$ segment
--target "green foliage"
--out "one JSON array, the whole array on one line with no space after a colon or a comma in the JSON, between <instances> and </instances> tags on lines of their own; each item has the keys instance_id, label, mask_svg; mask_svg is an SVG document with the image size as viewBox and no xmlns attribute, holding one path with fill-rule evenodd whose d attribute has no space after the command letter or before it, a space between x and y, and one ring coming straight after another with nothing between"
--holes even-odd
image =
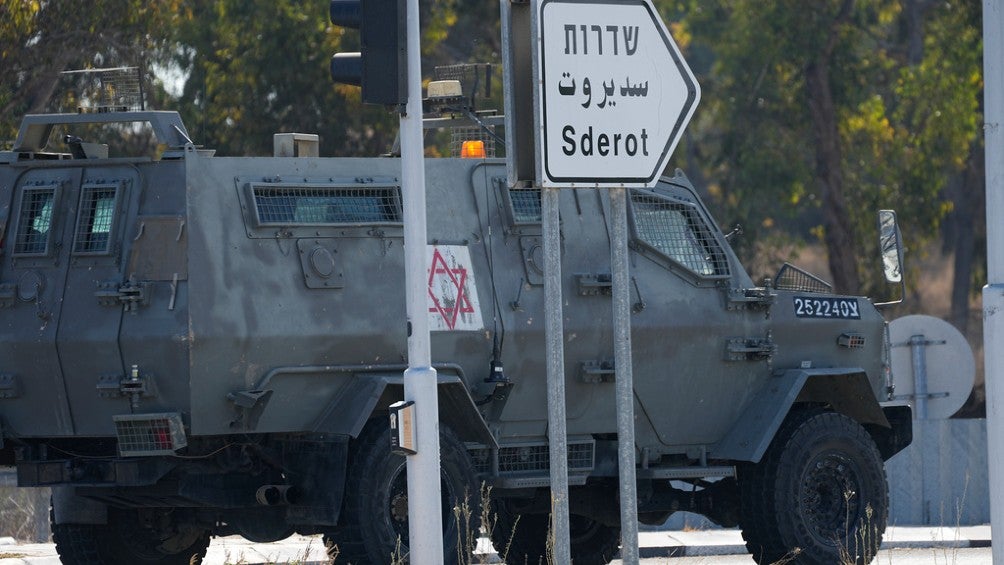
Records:
<instances>
[{"instance_id":1,"label":"green foliage","mask_svg":"<svg viewBox=\"0 0 1004 565\"><path fill-rule=\"evenodd\" d=\"M191 0L185 5L190 15L178 31L175 64L187 78L180 101L184 119L197 141L228 155L259 155L271 153L272 133L294 131L320 134L323 155L374 155L387 152L396 138L397 115L384 108L361 104L359 88L331 83L327 62L334 52L359 50L358 33L329 24L326 2L300 2L288 0L226 0L208 3ZM469 19L460 17L454 0L423 5L423 52L430 58L442 60L445 47L456 56L463 42L451 39L453 27Z\"/></svg>"},{"instance_id":2,"label":"green foliage","mask_svg":"<svg viewBox=\"0 0 1004 565\"><path fill-rule=\"evenodd\" d=\"M979 132L980 56L979 4L974 0L958 3L926 3L914 6L910 1L854 0L684 0L657 2L665 14L679 14L685 39L704 91L692 139L704 161L689 164L702 167L720 218L745 224L748 233L739 243L748 245L781 228L791 240L821 239L824 232L817 149L823 141L813 129L805 70L830 49L828 76L837 125L835 143L839 150L844 195L865 291L875 288L878 270L874 268L875 211L880 208L898 207L909 240L915 245L934 236L943 217L952 207L941 195L948 179L962 169ZM921 60L911 61L909 18L912 8L922 9L923 50Z\"/></svg>"},{"instance_id":3,"label":"green foliage","mask_svg":"<svg viewBox=\"0 0 1004 565\"><path fill-rule=\"evenodd\" d=\"M858 266L851 267L863 275L878 274L874 266L874 210L896 206L912 248L933 237L952 203L944 197L946 184L963 170L979 142L981 74L980 3L974 0L949 3L924 0L655 0L696 72L703 89L702 102L677 159L705 189L724 224L743 223L747 234L737 241L742 253L770 241L769 255L805 241L822 240L829 229L823 208L829 185L820 176L822 143L832 143ZM154 0L97 0L88 3L15 0L0 7L0 140L12 140L21 114L73 106L76 101L63 93L62 70L102 66L139 65L179 77L174 98L153 81L145 88L152 107L180 109L195 141L226 155L269 155L274 132L289 131L319 133L324 155L374 155L388 151L396 135L397 116L384 108L362 105L356 87L331 84L327 68L330 55L358 48L358 34L329 24L326 2L283 0ZM497 3L445 0L422 4L424 75L430 78L436 65L470 62L501 62ZM832 100L833 130L820 129L807 78L807 69L825 65L823 92ZM495 98L483 107L501 108L501 82L496 80ZM445 153L446 137L438 136L431 154ZM866 276L863 291L870 291L876 283ZM120 144L143 141L129 133Z\"/></svg>"},{"instance_id":4,"label":"green foliage","mask_svg":"<svg viewBox=\"0 0 1004 565\"><path fill-rule=\"evenodd\" d=\"M0 4L0 76L5 77L0 84L0 140L13 140L22 114L56 109L71 104L62 71L92 67L137 66L155 64L163 58L168 36L180 18L177 12L180 0L95 0L91 2L46 2L22 0L14 0ZM156 91L155 85L147 83L147 92Z\"/></svg>"},{"instance_id":5,"label":"green foliage","mask_svg":"<svg viewBox=\"0 0 1004 565\"><path fill-rule=\"evenodd\" d=\"M393 140L391 116L381 108L361 107L358 88L333 85L328 72L328 60L335 51L356 49L358 44L342 40L347 32L328 23L327 3L260 0L250 1L230 0L208 3L193 0L185 4L188 16L177 31L174 63L186 79L179 102L183 117L195 140L226 155L263 155L271 153L273 134L277 132L320 133L323 153L385 152Z\"/></svg>"}]
</instances>

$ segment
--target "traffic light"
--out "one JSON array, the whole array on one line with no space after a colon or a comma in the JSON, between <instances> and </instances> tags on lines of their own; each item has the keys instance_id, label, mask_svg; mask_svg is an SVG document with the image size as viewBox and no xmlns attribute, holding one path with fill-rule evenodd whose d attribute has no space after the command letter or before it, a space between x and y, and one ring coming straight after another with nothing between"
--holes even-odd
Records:
<instances>
[{"instance_id":1,"label":"traffic light","mask_svg":"<svg viewBox=\"0 0 1004 565\"><path fill-rule=\"evenodd\" d=\"M330 70L334 82L362 86L362 102L373 104L390 105L405 105L407 100L406 5L404 0L330 0L330 21L336 25L360 30L360 53L337 53L331 58Z\"/></svg>"}]
</instances>

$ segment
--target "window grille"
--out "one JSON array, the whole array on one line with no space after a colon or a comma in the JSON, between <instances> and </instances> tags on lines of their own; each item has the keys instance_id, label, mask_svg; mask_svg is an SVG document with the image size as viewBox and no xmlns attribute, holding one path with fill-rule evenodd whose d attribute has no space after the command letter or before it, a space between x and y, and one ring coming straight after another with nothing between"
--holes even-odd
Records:
<instances>
[{"instance_id":1,"label":"window grille","mask_svg":"<svg viewBox=\"0 0 1004 565\"><path fill-rule=\"evenodd\" d=\"M774 282L774 288L781 290L789 290L799 292L821 293L825 294L832 293L832 285L818 277L786 262L781 268L775 277Z\"/></svg>"},{"instance_id":2,"label":"window grille","mask_svg":"<svg viewBox=\"0 0 1004 565\"><path fill-rule=\"evenodd\" d=\"M116 208L118 191L116 186L100 185L102 186L84 186L81 193L80 210L75 233L73 251L77 253L107 253L110 247L112 226Z\"/></svg>"},{"instance_id":3,"label":"window grille","mask_svg":"<svg viewBox=\"0 0 1004 565\"><path fill-rule=\"evenodd\" d=\"M253 185L253 194L259 225L310 225L400 223L402 219L399 188L395 187L362 188Z\"/></svg>"},{"instance_id":4,"label":"window grille","mask_svg":"<svg viewBox=\"0 0 1004 565\"><path fill-rule=\"evenodd\" d=\"M45 187L27 187L23 189L21 207L18 217L18 223L13 253L19 255L45 255L49 249L49 236L52 228L53 212L56 190L54 186Z\"/></svg>"},{"instance_id":5,"label":"window grille","mask_svg":"<svg viewBox=\"0 0 1004 565\"><path fill-rule=\"evenodd\" d=\"M541 193L540 189L510 189L508 192L513 214L513 219L516 224L533 223L542 223Z\"/></svg>"},{"instance_id":6,"label":"window grille","mask_svg":"<svg viewBox=\"0 0 1004 565\"><path fill-rule=\"evenodd\" d=\"M655 250L698 275L708 277L727 276L729 271L727 260L712 233L694 206L691 204L641 192L632 192L632 208L635 234L637 238Z\"/></svg>"}]
</instances>

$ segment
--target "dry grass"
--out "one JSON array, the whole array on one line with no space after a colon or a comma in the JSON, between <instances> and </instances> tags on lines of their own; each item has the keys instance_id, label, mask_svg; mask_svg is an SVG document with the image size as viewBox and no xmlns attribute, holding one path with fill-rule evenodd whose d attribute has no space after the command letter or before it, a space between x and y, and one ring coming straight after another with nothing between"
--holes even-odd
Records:
<instances>
[{"instance_id":1,"label":"dry grass","mask_svg":"<svg viewBox=\"0 0 1004 565\"><path fill-rule=\"evenodd\" d=\"M50 534L48 522L49 489L35 488L0 487L0 537L10 537L22 542L45 542L49 540Z\"/></svg>"}]
</instances>

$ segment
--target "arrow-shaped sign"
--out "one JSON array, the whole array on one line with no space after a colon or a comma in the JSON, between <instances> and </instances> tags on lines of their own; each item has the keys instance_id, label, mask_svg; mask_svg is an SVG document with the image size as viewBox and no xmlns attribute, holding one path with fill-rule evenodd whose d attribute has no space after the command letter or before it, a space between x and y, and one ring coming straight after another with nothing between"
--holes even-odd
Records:
<instances>
[{"instance_id":1,"label":"arrow-shaped sign","mask_svg":"<svg viewBox=\"0 0 1004 565\"><path fill-rule=\"evenodd\" d=\"M540 4L538 36L539 44L536 86L539 90L539 177L544 187L597 186L654 186L676 146L700 99L700 87L650 0L543 0Z\"/></svg>"}]
</instances>

